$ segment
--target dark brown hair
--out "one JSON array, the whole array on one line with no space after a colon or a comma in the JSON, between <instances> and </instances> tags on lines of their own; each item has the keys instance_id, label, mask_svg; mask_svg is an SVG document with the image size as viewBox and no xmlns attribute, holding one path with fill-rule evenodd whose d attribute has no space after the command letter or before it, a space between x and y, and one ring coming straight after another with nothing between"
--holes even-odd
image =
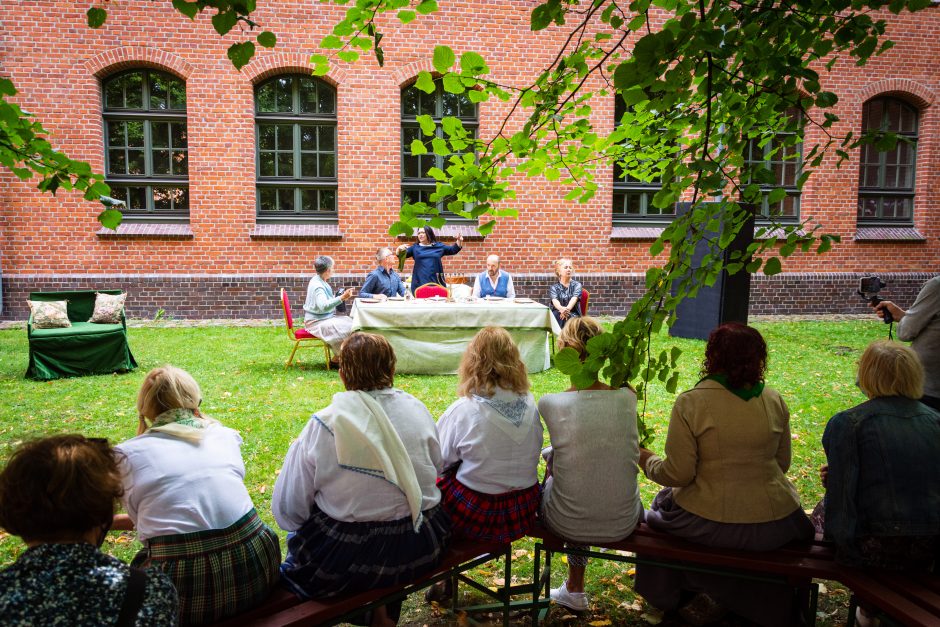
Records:
<instances>
[{"instance_id":1,"label":"dark brown hair","mask_svg":"<svg viewBox=\"0 0 940 627\"><path fill-rule=\"evenodd\" d=\"M720 325L710 333L707 344L701 373L703 376L721 374L727 377L729 385L734 388L750 387L763 381L767 360L767 347L763 338L757 330L741 323L731 322Z\"/></svg>"},{"instance_id":2,"label":"dark brown hair","mask_svg":"<svg viewBox=\"0 0 940 627\"><path fill-rule=\"evenodd\" d=\"M90 530L110 524L114 514L115 502L124 493L116 452L104 441L92 440L74 434L53 436L24 443L13 454L0 475L0 528L27 541L57 541L78 539Z\"/></svg>"},{"instance_id":3,"label":"dark brown hair","mask_svg":"<svg viewBox=\"0 0 940 627\"><path fill-rule=\"evenodd\" d=\"M339 356L341 377L347 390L372 390L392 387L396 362L395 354L389 342L381 335L365 333L354 333L343 342Z\"/></svg>"}]
</instances>

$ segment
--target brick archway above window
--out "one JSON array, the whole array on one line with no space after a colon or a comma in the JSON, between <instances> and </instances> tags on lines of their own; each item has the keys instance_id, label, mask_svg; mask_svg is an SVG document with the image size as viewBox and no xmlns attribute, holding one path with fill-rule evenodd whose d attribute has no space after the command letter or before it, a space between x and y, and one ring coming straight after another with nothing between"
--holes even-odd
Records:
<instances>
[{"instance_id":1,"label":"brick archway above window","mask_svg":"<svg viewBox=\"0 0 940 627\"><path fill-rule=\"evenodd\" d=\"M146 67L158 69L172 73L185 81L192 75L194 69L191 64L175 54L154 48L129 46L109 50L99 54L86 61L85 66L91 74L100 78L127 69Z\"/></svg>"},{"instance_id":2,"label":"brick archway above window","mask_svg":"<svg viewBox=\"0 0 940 627\"><path fill-rule=\"evenodd\" d=\"M892 97L898 97L909 102L919 109L923 109L933 104L936 98L934 91L927 87L911 79L899 78L891 78L882 80L871 84L862 89L859 94L861 102L865 103L874 98L883 96Z\"/></svg>"},{"instance_id":3,"label":"brick archway above window","mask_svg":"<svg viewBox=\"0 0 940 627\"><path fill-rule=\"evenodd\" d=\"M299 53L275 52L252 60L242 71L243 75L254 85L258 85L266 79L276 75L296 73L311 76L312 68L309 61L309 55ZM344 83L347 77L347 71L337 67L333 63L329 72L324 76L315 77L325 81L335 87Z\"/></svg>"},{"instance_id":4,"label":"brick archway above window","mask_svg":"<svg viewBox=\"0 0 940 627\"><path fill-rule=\"evenodd\" d=\"M392 79L400 88L404 88L408 86L416 80L418 74L422 71L429 71L434 77L439 75L434 68L432 60L428 59L422 59L410 63L392 72Z\"/></svg>"}]
</instances>

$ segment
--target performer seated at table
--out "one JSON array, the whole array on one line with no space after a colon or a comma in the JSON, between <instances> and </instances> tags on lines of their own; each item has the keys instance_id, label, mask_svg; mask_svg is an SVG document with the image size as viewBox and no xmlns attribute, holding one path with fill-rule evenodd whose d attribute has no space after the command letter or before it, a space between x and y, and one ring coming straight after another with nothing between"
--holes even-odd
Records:
<instances>
[{"instance_id":1,"label":"performer seated at table","mask_svg":"<svg viewBox=\"0 0 940 627\"><path fill-rule=\"evenodd\" d=\"M357 332L344 341L340 355L339 375L347 391L334 394L331 405L315 413L290 447L273 489L272 508L276 522L288 533L288 553L280 569L286 587L305 598L328 597L406 583L437 567L450 537L450 520L440 504L441 495L435 481L443 466L435 422L426 407L412 395L393 387L396 359L392 347L383 336ZM373 612L372 625L395 625L401 602Z\"/></svg>"},{"instance_id":2,"label":"performer seated at table","mask_svg":"<svg viewBox=\"0 0 940 627\"><path fill-rule=\"evenodd\" d=\"M418 287L430 283L436 283L446 287L446 283L442 261L443 256L455 255L461 251L463 244L463 236L459 234L454 245L448 246L438 241L433 229L428 225L418 229L416 237L417 242L411 245L401 244L396 251L400 252L405 251L407 257L414 257L414 263L411 282L411 291L415 292Z\"/></svg>"},{"instance_id":3,"label":"performer seated at table","mask_svg":"<svg viewBox=\"0 0 940 627\"><path fill-rule=\"evenodd\" d=\"M500 258L494 254L488 256L486 262L486 271L480 273L475 280L472 293L473 298L499 297L506 298L513 298L515 294L512 278L510 274L500 269Z\"/></svg>"},{"instance_id":4,"label":"performer seated at table","mask_svg":"<svg viewBox=\"0 0 940 627\"><path fill-rule=\"evenodd\" d=\"M397 262L397 256L390 248L384 247L378 249L376 256L379 266L369 274L359 293L359 298L376 298L380 300L385 300L389 297L405 295L405 287L400 277L394 268Z\"/></svg>"},{"instance_id":5,"label":"performer seated at table","mask_svg":"<svg viewBox=\"0 0 940 627\"><path fill-rule=\"evenodd\" d=\"M333 364L337 363L337 359L343 340L350 335L353 323L350 317L340 317L336 315L337 306L355 296L353 288L349 288L337 297L327 282L333 273L334 261L330 256L321 255L317 257L314 264L317 275L310 280L303 308L305 312L304 323L306 329L328 343L334 353Z\"/></svg>"},{"instance_id":6,"label":"performer seated at table","mask_svg":"<svg viewBox=\"0 0 940 627\"><path fill-rule=\"evenodd\" d=\"M566 546L582 549L594 542L616 542L629 535L644 516L637 483L639 449L635 392L628 388L614 389L597 379L588 387L581 389L573 385L563 392L543 395L537 404L549 432L551 449L545 452L547 460L546 477L541 506L542 518L551 531L573 543ZM569 555L568 560L568 577L561 586L550 591L551 597L558 604L576 611L586 611L590 605L584 589L588 557ZM603 328L592 317L572 318L559 335L558 348L574 348L582 361L588 357L587 344L592 337L603 333Z\"/></svg>"},{"instance_id":7,"label":"performer seated at table","mask_svg":"<svg viewBox=\"0 0 940 627\"><path fill-rule=\"evenodd\" d=\"M550 287L551 310L562 329L568 320L574 317L579 317L583 314L580 309L580 299L582 291L582 285L572 278L573 274L573 264L570 258L560 258L555 262L554 269L558 282Z\"/></svg>"}]
</instances>

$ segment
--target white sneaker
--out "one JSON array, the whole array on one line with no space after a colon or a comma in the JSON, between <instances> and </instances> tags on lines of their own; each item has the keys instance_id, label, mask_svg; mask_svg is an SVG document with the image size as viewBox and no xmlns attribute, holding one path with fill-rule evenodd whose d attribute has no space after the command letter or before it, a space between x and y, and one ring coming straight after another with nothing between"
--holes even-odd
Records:
<instances>
[{"instance_id":1,"label":"white sneaker","mask_svg":"<svg viewBox=\"0 0 940 627\"><path fill-rule=\"evenodd\" d=\"M567 591L567 582L565 581L560 587L551 589L550 594L551 599L556 603L571 610L579 612L588 610L589 606L589 601L586 593L575 593Z\"/></svg>"}]
</instances>

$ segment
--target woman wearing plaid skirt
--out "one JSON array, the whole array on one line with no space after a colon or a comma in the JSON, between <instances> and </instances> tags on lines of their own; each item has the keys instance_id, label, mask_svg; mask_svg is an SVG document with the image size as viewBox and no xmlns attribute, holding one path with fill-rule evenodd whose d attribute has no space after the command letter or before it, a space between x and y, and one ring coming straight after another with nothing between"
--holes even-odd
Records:
<instances>
[{"instance_id":1,"label":"woman wearing plaid skirt","mask_svg":"<svg viewBox=\"0 0 940 627\"><path fill-rule=\"evenodd\" d=\"M450 537L450 521L440 505L440 493L434 482L442 466L436 424L424 404L409 394L393 387L395 355L385 337L357 332L343 342L338 373L348 391L335 394L331 405L315 413L288 451L271 498L275 520L288 533L288 554L280 569L285 586L303 598L329 597L406 583L437 567ZM375 610L366 621L384 627L397 624L401 602Z\"/></svg>"},{"instance_id":2,"label":"woman wearing plaid skirt","mask_svg":"<svg viewBox=\"0 0 940 627\"><path fill-rule=\"evenodd\" d=\"M201 625L240 613L262 603L277 581L280 550L278 537L258 517L244 483L245 470L240 451L241 439L238 433L201 414L198 409L202 395L198 385L188 373L169 365L149 372L138 395L139 435L115 448L123 455L124 492L123 502L129 516L123 527L135 528L145 548L134 558L133 566L154 566L164 571L174 583L180 598L180 624Z\"/></svg>"}]
</instances>

